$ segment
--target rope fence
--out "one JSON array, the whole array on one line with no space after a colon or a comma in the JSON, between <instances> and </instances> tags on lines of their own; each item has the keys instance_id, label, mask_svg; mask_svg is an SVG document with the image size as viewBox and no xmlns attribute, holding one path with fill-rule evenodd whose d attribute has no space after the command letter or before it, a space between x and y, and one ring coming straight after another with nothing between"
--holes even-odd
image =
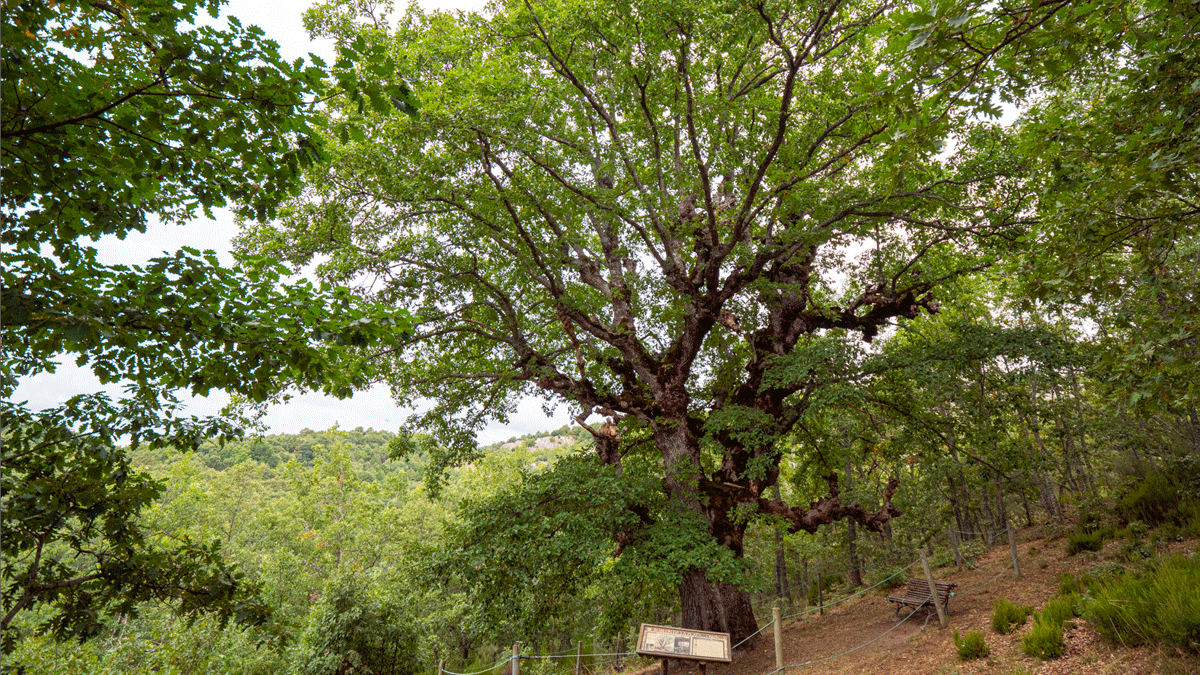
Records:
<instances>
[{"instance_id":1,"label":"rope fence","mask_svg":"<svg viewBox=\"0 0 1200 675\"><path fill-rule=\"evenodd\" d=\"M996 537L1007 533L1008 527L994 532L990 531L964 531L951 528L947 528L947 531L952 532L959 535L963 535L973 537L983 537L987 536Z\"/></svg>"},{"instance_id":2,"label":"rope fence","mask_svg":"<svg viewBox=\"0 0 1200 675\"><path fill-rule=\"evenodd\" d=\"M538 660L575 659L578 669L596 672L597 668L639 655L635 652L582 653L582 643L577 651L540 655L521 655L515 644L513 653L480 670L462 673L446 670L439 663L439 675L484 675L495 671L516 660ZM773 618L753 633L731 647L734 651L769 628L780 623L776 630L777 637L784 620L823 610L875 589L910 571L922 559L918 559L902 567L894 573L870 586L865 587L839 599L784 616L775 610ZM794 664L779 666L765 675L774 675L792 668L798 668L821 663L845 656L870 645L899 628L915 615L914 611L876 637L839 654ZM950 593L954 596L970 593L993 583L1007 572L1018 567L1014 549L1014 560L986 581L963 590ZM959 555L958 559L964 561L973 571L990 574L975 565L964 556ZM757 608L751 603L757 616L767 603L761 603ZM993 535L998 537L1008 531L1007 527ZM963 532L947 528L948 532L961 534ZM579 663L586 658L589 662L586 667ZM796 584L793 589L801 588L802 584ZM926 625L931 616L927 614ZM777 600L779 596L768 601Z\"/></svg>"},{"instance_id":3,"label":"rope fence","mask_svg":"<svg viewBox=\"0 0 1200 675\"><path fill-rule=\"evenodd\" d=\"M996 539L1008 533L1010 528L987 532L975 531L963 531L948 527L942 532L973 537ZM777 591L775 595L767 597L751 604L757 615L771 607L783 597L784 593ZM789 585L787 589L793 596L802 596L807 597L812 580L799 582ZM820 573L828 577L836 576L847 577L851 574L851 568L847 568L841 572ZM970 562L965 555L956 552L957 557L973 569L981 571ZM853 596L853 594L841 600L823 605L829 606ZM910 569L915 562L910 564L904 568ZM897 574L887 578L894 578ZM1009 568L1013 567L1010 563Z\"/></svg>"},{"instance_id":4,"label":"rope fence","mask_svg":"<svg viewBox=\"0 0 1200 675\"><path fill-rule=\"evenodd\" d=\"M482 670L470 672L471 673L458 673L444 669L443 667L440 672L444 675L481 675L492 671L508 663L512 660L511 656L496 662L491 666Z\"/></svg>"},{"instance_id":5,"label":"rope fence","mask_svg":"<svg viewBox=\"0 0 1200 675\"><path fill-rule=\"evenodd\" d=\"M842 657L865 647L877 641L898 628L910 619L917 612L912 612L903 619L890 628L874 638L851 649L836 655L831 656L800 663L782 666L777 668L767 675L772 675L791 668L797 668L820 663Z\"/></svg>"},{"instance_id":6,"label":"rope fence","mask_svg":"<svg viewBox=\"0 0 1200 675\"><path fill-rule=\"evenodd\" d=\"M914 565L919 561L914 561L894 574L878 582L872 586L864 588L841 599L828 603L826 603L814 608L809 608L800 612L783 617L786 619L820 610L840 603L867 592L883 584L900 575L905 573Z\"/></svg>"}]
</instances>

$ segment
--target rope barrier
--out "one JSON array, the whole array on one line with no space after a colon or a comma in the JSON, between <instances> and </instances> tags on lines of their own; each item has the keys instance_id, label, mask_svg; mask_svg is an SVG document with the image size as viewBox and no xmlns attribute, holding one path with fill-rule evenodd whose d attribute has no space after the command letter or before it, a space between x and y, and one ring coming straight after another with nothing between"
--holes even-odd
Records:
<instances>
[{"instance_id":1,"label":"rope barrier","mask_svg":"<svg viewBox=\"0 0 1200 675\"><path fill-rule=\"evenodd\" d=\"M1012 565L1011 563L989 580L983 583L960 592L963 594L983 587L993 582L1010 569L1012 569ZM982 571L981 569L976 571Z\"/></svg>"},{"instance_id":2,"label":"rope barrier","mask_svg":"<svg viewBox=\"0 0 1200 675\"><path fill-rule=\"evenodd\" d=\"M634 655L636 653L622 653L580 654L576 652L565 653L545 655L521 655L521 659L562 659L566 658L573 659L578 657L585 658L590 658L614 656L619 657Z\"/></svg>"},{"instance_id":3,"label":"rope barrier","mask_svg":"<svg viewBox=\"0 0 1200 675\"><path fill-rule=\"evenodd\" d=\"M736 649L747 641L756 636L768 627L774 624L774 618L772 620L749 636L748 636L740 642L733 646L731 649Z\"/></svg>"},{"instance_id":4,"label":"rope barrier","mask_svg":"<svg viewBox=\"0 0 1200 675\"><path fill-rule=\"evenodd\" d=\"M773 675L778 672L785 671L790 668L796 668L823 662L844 656L854 652L875 642L898 628L911 618L917 611L913 611L907 616L895 625L871 640L855 647L842 653L832 656L801 663L790 665L786 665L771 671L767 675Z\"/></svg>"},{"instance_id":5,"label":"rope barrier","mask_svg":"<svg viewBox=\"0 0 1200 675\"><path fill-rule=\"evenodd\" d=\"M951 528L947 528L947 531L953 532L960 535L973 536L984 536L988 535L988 532L974 531L962 531ZM998 536L1007 532L1009 528L1005 528L1005 529L995 532L994 536Z\"/></svg>"},{"instance_id":6,"label":"rope barrier","mask_svg":"<svg viewBox=\"0 0 1200 675\"><path fill-rule=\"evenodd\" d=\"M492 671L499 667L504 665L512 661L512 657L510 656L495 663L491 666L482 670L476 671L469 673L457 673L443 669L441 672L445 675L481 675Z\"/></svg>"},{"instance_id":7,"label":"rope barrier","mask_svg":"<svg viewBox=\"0 0 1200 675\"><path fill-rule=\"evenodd\" d=\"M750 603L757 612L774 605L772 603L779 599L778 595L764 599L758 603ZM798 583L792 586L788 590L797 591L797 595L807 595L809 590L804 584ZM821 572L824 577L836 576L849 576L851 571L848 567L844 572L827 573ZM810 578L810 586L812 580Z\"/></svg>"},{"instance_id":8,"label":"rope barrier","mask_svg":"<svg viewBox=\"0 0 1200 675\"><path fill-rule=\"evenodd\" d=\"M904 573L919 561L915 561L894 574L869 587L860 590L843 598L830 603L824 604L816 608L811 608L781 618L790 618L811 612L818 611L823 607L829 607L838 604L858 595L865 593Z\"/></svg>"}]
</instances>

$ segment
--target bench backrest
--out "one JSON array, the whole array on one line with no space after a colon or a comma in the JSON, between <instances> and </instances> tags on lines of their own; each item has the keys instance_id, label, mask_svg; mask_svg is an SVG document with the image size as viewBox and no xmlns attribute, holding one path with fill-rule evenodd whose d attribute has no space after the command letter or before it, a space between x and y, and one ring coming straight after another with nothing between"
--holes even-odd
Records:
<instances>
[{"instance_id":1,"label":"bench backrest","mask_svg":"<svg viewBox=\"0 0 1200 675\"><path fill-rule=\"evenodd\" d=\"M919 602L928 600L931 594L928 583L925 579L913 578L908 583L905 598L906 602L910 600ZM958 585L947 582L935 581L935 585L937 589L938 597L944 607L947 602L950 592Z\"/></svg>"}]
</instances>

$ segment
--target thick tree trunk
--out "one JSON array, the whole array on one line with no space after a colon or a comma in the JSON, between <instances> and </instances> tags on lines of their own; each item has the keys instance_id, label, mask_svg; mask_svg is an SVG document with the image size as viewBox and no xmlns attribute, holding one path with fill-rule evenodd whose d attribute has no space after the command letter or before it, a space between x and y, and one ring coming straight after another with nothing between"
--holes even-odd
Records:
<instances>
[{"instance_id":1,"label":"thick tree trunk","mask_svg":"<svg viewBox=\"0 0 1200 675\"><path fill-rule=\"evenodd\" d=\"M746 639L757 632L758 628L749 594L727 583L710 584L703 571L695 570L685 574L679 586L683 624L684 628L730 633L731 646L740 644L739 649L751 649L756 639Z\"/></svg>"},{"instance_id":2,"label":"thick tree trunk","mask_svg":"<svg viewBox=\"0 0 1200 675\"><path fill-rule=\"evenodd\" d=\"M694 569L685 573L678 587L682 612L682 628L730 633L731 645L740 645L741 650L753 648L758 628L749 594L726 582L710 583L703 569ZM664 456L668 478L664 479L664 486L676 502L704 515L709 525L709 532L723 545L731 549L736 556L741 556L745 525L731 522L718 505L702 505L697 494L696 480L702 475L697 458L699 449L688 437L685 424L666 424L655 429L655 440Z\"/></svg>"},{"instance_id":3,"label":"thick tree trunk","mask_svg":"<svg viewBox=\"0 0 1200 675\"><path fill-rule=\"evenodd\" d=\"M727 548L737 557L742 557L746 522L734 517L742 506L756 502L760 513L782 516L791 532L806 531L814 534L820 527L848 517L871 532L880 532L883 524L901 513L890 501L899 485L898 481L888 481L881 510L871 513L858 503L845 503L839 498L840 490L836 472L826 476L830 494L804 507L792 507L777 499L767 499L764 493L775 485L777 474L771 472L762 480L746 478L746 464L753 455L743 447L728 448L726 460L713 476L706 475L700 462L699 434L693 434L684 420L671 421L672 413L686 411L686 390L664 397L659 416L654 423L654 440L664 459L665 469L663 487L673 502L704 517L708 533L720 545ZM729 632L732 644L748 650L753 647L758 628L748 594L725 582L710 583L703 566L686 570L679 586L683 628Z\"/></svg>"}]
</instances>

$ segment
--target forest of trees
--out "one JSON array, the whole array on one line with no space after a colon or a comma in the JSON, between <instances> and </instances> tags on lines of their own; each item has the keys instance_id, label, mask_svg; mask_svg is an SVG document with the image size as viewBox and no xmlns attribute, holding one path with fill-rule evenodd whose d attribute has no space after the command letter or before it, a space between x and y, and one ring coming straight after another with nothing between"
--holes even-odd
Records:
<instances>
[{"instance_id":1,"label":"forest of trees","mask_svg":"<svg viewBox=\"0 0 1200 675\"><path fill-rule=\"evenodd\" d=\"M1095 536L1155 527L1149 549L1130 548L1128 565L1173 538L1200 538L1200 180L1200 13L1169 0L905 5L877 0L810 2L498 2L484 15L323 2L304 15L309 31L338 43L337 62L287 63L256 27L198 27L192 19L220 1L68 2L6 6L3 87L3 618L5 660L33 671L148 672L188 665L208 672L423 673L491 664L518 640L531 652L623 653L642 620L725 632L752 647L766 601L803 602L817 572L857 587L889 577L921 550L988 545L1012 525ZM401 406L421 409L399 429L253 435L254 412L298 388L342 396L384 382ZM131 267L100 264L91 241L184 220L229 203L245 221L234 268L190 248ZM126 388L124 398L85 393L42 411L12 399L18 381L54 370L65 357ZM531 396L571 410L572 426L483 448L476 434ZM232 393L236 404L211 419L183 415L177 391ZM320 281L288 279L303 268Z\"/></svg>"}]
</instances>

